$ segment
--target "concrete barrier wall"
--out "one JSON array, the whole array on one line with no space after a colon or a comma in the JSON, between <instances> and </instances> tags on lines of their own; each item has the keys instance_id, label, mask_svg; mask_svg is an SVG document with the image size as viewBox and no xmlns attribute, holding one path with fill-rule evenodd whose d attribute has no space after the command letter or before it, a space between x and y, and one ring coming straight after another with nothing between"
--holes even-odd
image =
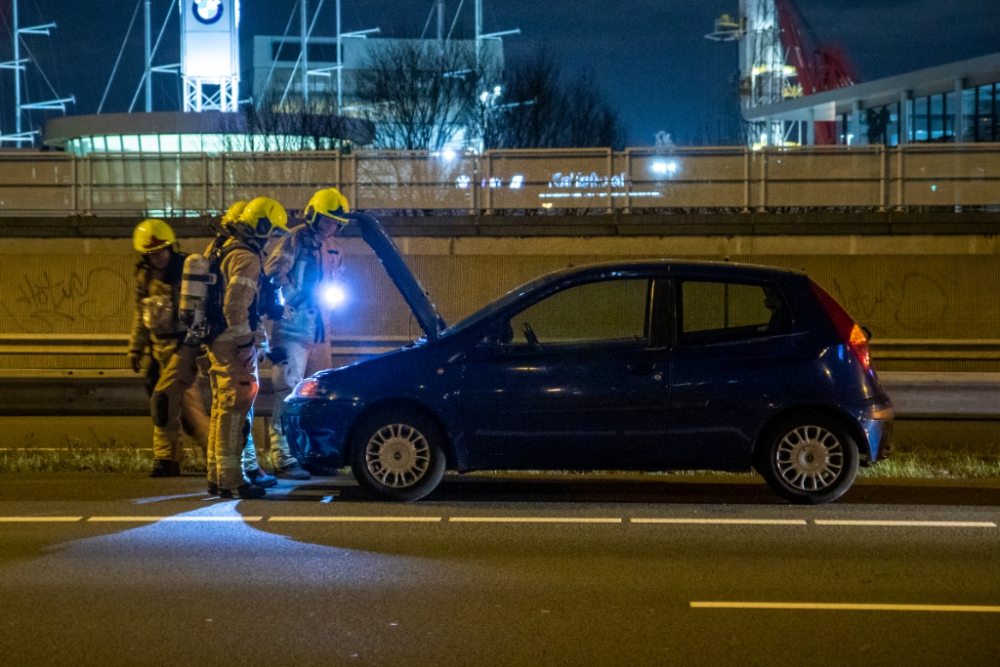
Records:
<instances>
[{"instance_id":1,"label":"concrete barrier wall","mask_svg":"<svg viewBox=\"0 0 1000 667\"><path fill-rule=\"evenodd\" d=\"M409 264L435 300L444 319L451 324L527 280L554 269L593 262L637 258L680 257L747 262L805 270L875 334L873 342L880 369L903 371L1000 371L1000 355L990 351L914 359L898 355L879 360L879 351L901 341L1000 341L1000 268L996 238L986 236L916 237L849 237L450 238L397 238ZM0 370L31 369L125 369L122 347L131 318L134 253L125 239L7 239L0 254ZM329 315L329 332L335 347L380 343L390 347L421 335L410 313L369 249L358 239L346 238L339 243L345 268L343 281L350 295L347 305ZM188 250L203 250L207 239L185 239L182 245ZM353 349L340 351L342 362L365 352Z\"/></svg>"}]
</instances>

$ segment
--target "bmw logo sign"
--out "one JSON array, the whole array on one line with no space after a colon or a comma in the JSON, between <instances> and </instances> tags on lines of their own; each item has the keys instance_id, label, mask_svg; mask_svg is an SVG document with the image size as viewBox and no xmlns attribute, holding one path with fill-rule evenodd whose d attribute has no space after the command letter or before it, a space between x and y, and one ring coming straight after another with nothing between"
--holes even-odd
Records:
<instances>
[{"instance_id":1,"label":"bmw logo sign","mask_svg":"<svg viewBox=\"0 0 1000 667\"><path fill-rule=\"evenodd\" d=\"M200 23L208 25L214 24L222 17L223 11L222 0L194 0L192 7L194 16Z\"/></svg>"}]
</instances>

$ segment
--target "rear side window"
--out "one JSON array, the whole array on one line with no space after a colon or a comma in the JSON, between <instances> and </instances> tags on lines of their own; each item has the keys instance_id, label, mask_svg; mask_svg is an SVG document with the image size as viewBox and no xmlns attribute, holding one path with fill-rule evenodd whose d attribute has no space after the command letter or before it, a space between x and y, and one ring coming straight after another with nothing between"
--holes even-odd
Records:
<instances>
[{"instance_id":1,"label":"rear side window","mask_svg":"<svg viewBox=\"0 0 1000 667\"><path fill-rule=\"evenodd\" d=\"M730 341L784 333L790 329L791 317L787 307L776 288L771 285L704 281L685 281L680 284L679 316L680 340L686 343L697 343Z\"/></svg>"}]
</instances>

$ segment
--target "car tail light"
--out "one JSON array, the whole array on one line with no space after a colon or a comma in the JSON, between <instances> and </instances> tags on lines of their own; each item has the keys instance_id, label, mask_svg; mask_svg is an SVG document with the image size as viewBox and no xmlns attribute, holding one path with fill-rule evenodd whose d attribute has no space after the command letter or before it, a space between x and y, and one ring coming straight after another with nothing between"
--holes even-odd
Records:
<instances>
[{"instance_id":1,"label":"car tail light","mask_svg":"<svg viewBox=\"0 0 1000 667\"><path fill-rule=\"evenodd\" d=\"M810 279L810 286L827 314L831 319L843 341L858 360L866 371L871 371L871 361L867 338L862 330L842 306L821 287L815 282Z\"/></svg>"},{"instance_id":2,"label":"car tail light","mask_svg":"<svg viewBox=\"0 0 1000 667\"><path fill-rule=\"evenodd\" d=\"M322 398L327 396L329 392L327 388L318 379L312 378L308 378L299 383L294 390L294 396L300 398Z\"/></svg>"}]
</instances>

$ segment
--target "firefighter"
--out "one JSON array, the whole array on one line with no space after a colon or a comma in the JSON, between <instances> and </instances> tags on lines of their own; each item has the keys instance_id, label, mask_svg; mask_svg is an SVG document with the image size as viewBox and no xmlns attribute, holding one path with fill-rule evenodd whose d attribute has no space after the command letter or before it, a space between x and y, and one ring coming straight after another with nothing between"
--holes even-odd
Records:
<instances>
[{"instance_id":1,"label":"firefighter","mask_svg":"<svg viewBox=\"0 0 1000 667\"><path fill-rule=\"evenodd\" d=\"M209 488L217 490L220 497L260 498L266 494L264 487L246 478L241 465L241 458L246 447L250 430L249 415L258 389L257 362L258 352L267 342L260 319L258 300L263 275L261 263L262 246L275 230L287 231L287 214L278 202L267 197L258 197L247 204L238 218L223 223L222 231L205 253L218 279L208 298L206 312L206 329L203 335L211 364L209 372L213 398L208 449L211 462Z\"/></svg>"},{"instance_id":2,"label":"firefighter","mask_svg":"<svg viewBox=\"0 0 1000 667\"><path fill-rule=\"evenodd\" d=\"M177 251L175 233L167 223L158 219L147 219L135 227L132 244L142 257L136 268L136 298L129 349L129 363L134 372L139 372L147 349L151 351L151 412L154 428L152 477L170 477L179 475L183 452L183 437L186 430L204 450L207 446L209 422L196 381L198 374L196 347L182 345L187 328L179 321L178 308L183 267L186 254Z\"/></svg>"},{"instance_id":3,"label":"firefighter","mask_svg":"<svg viewBox=\"0 0 1000 667\"><path fill-rule=\"evenodd\" d=\"M252 433L248 433L247 444L242 454L241 466L247 479L254 484L268 488L277 485L277 479L272 475L267 474L258 462ZM208 494L213 495L218 495L217 474L216 462L214 458L214 452L208 452L206 457L208 472ZM238 222L240 214L244 211L247 205L246 201L240 200L233 204L222 217L221 222L224 228L229 225ZM252 426L253 416L253 408L248 416L248 421ZM207 375L210 369L210 364L206 364L204 369ZM261 357L258 353L258 362ZM207 357L202 358L207 362Z\"/></svg>"},{"instance_id":4,"label":"firefighter","mask_svg":"<svg viewBox=\"0 0 1000 667\"><path fill-rule=\"evenodd\" d=\"M276 477L299 480L309 479L310 475L292 455L281 425L284 400L304 377L310 353L325 342L325 329L317 298L323 275L323 245L348 223L349 202L337 189L329 188L315 192L303 212L306 224L293 229L289 235L280 239L265 261L265 273L282 291L285 303L285 317L272 325L269 358L272 363L272 383L274 391L274 407L270 431L272 447L276 454Z\"/></svg>"}]
</instances>

